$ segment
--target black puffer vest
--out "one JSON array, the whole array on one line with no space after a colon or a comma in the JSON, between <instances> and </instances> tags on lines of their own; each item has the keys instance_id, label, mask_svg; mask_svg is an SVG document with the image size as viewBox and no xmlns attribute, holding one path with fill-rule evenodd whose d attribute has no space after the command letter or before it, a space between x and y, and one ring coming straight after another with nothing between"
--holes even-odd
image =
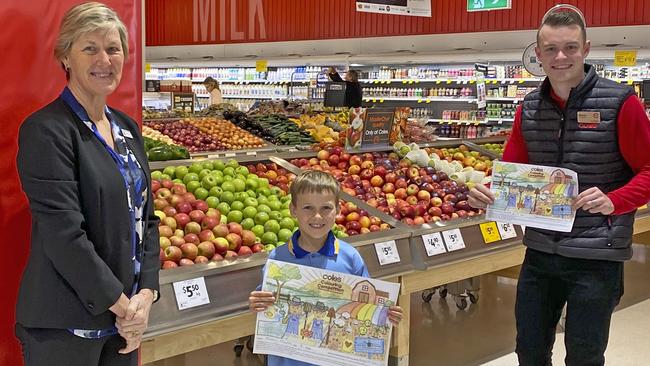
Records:
<instances>
[{"instance_id":1,"label":"black puffer vest","mask_svg":"<svg viewBox=\"0 0 650 366\"><path fill-rule=\"evenodd\" d=\"M585 79L571 92L564 112L550 98L550 84L547 78L540 87L526 96L523 103L521 129L528 151L530 164L562 167L577 171L580 192L592 187L597 187L606 193L621 187L633 177L633 173L621 154L618 146L617 125L618 114L626 98L634 93L631 89L599 77L592 66L585 65ZM629 259L632 254L631 245L635 212L617 216L605 216L601 214L592 214L581 209L577 212L572 231L568 233L532 228L526 228L524 244L531 249L577 258L621 261ZM600 123L595 128L583 128L578 125L577 115L579 111L600 112Z\"/></svg>"}]
</instances>

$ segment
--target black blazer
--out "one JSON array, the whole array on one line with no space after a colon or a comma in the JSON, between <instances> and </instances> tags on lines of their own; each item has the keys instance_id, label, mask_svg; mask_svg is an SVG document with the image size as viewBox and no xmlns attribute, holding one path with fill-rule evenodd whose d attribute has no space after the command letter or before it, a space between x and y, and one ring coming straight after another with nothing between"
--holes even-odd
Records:
<instances>
[{"instance_id":1,"label":"black blazer","mask_svg":"<svg viewBox=\"0 0 650 366\"><path fill-rule=\"evenodd\" d=\"M114 325L115 315L107 309L114 304L122 293L130 295L134 279L128 205L123 177L105 147L62 99L58 98L26 119L20 129L17 165L22 187L28 198L32 216L31 249L20 287L17 305L17 322L26 327L48 328L107 329ZM153 201L150 197L145 206L145 227L142 262L139 288L159 289L159 248L158 219L153 213ZM133 139L124 137L144 171L150 193L150 174L139 128L134 121L121 112L111 109L115 120L121 128L131 132Z\"/></svg>"},{"instance_id":2,"label":"black blazer","mask_svg":"<svg viewBox=\"0 0 650 366\"><path fill-rule=\"evenodd\" d=\"M345 99L344 103L346 107L354 107L354 108L362 106L362 88L359 82L355 82L343 80L338 73L332 73L328 74L331 80L335 82L341 82L345 81L346 85Z\"/></svg>"}]
</instances>

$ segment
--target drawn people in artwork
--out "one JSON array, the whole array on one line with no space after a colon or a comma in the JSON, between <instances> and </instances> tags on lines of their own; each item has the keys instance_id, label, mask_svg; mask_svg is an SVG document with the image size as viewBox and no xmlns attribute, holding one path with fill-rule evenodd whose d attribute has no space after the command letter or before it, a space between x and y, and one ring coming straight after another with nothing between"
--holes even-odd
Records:
<instances>
[{"instance_id":1,"label":"drawn people in artwork","mask_svg":"<svg viewBox=\"0 0 650 366\"><path fill-rule=\"evenodd\" d=\"M513 183L509 188L507 199L507 202L506 209L515 209L517 206L519 191L519 189L517 185Z\"/></svg>"},{"instance_id":2,"label":"drawn people in artwork","mask_svg":"<svg viewBox=\"0 0 650 366\"><path fill-rule=\"evenodd\" d=\"M289 306L289 311L287 317L287 325L285 335L293 335L298 336L299 332L300 320L302 312L302 303L299 298L295 297L290 300Z\"/></svg>"},{"instance_id":3,"label":"drawn people in artwork","mask_svg":"<svg viewBox=\"0 0 650 366\"><path fill-rule=\"evenodd\" d=\"M320 343L320 342L324 337L324 323L327 313L328 308L321 302L317 302L313 312L313 317L311 329L312 333L312 338L316 340Z\"/></svg>"}]
</instances>

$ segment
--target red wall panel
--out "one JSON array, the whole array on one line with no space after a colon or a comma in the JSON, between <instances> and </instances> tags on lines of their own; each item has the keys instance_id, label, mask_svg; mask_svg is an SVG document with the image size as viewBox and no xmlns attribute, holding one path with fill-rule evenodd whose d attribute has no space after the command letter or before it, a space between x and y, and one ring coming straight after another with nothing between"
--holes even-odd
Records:
<instances>
[{"instance_id":1,"label":"red wall panel","mask_svg":"<svg viewBox=\"0 0 650 366\"><path fill-rule=\"evenodd\" d=\"M20 187L15 162L17 151L17 136L20 125L27 116L56 98L65 84L65 75L53 56L53 46L63 13L72 6L83 1L77 0L50 0L46 1L0 1L0 17L3 21L3 30L0 34L0 42L3 46L3 86L0 90L0 115L2 119L2 132L0 136L0 174L3 180L0 186L0 230L4 236L0 244L4 254L0 270L0 365L22 365L20 348L14 335L15 305L18 287L29 249L30 226L31 222L26 199ZM141 8L139 1L105 0L104 2L115 9L126 24L130 34L130 57L125 65L121 85L109 100L109 104L139 119L141 112L142 76L141 53L142 49Z\"/></svg>"},{"instance_id":2,"label":"red wall panel","mask_svg":"<svg viewBox=\"0 0 650 366\"><path fill-rule=\"evenodd\" d=\"M193 44L208 44L350 38L429 34L501 31L536 29L546 10L560 1L548 0L512 0L512 9L496 11L467 13L466 8L467 0L432 0L432 18L415 17L356 12L354 0L146 0L146 44L150 46ZM560 2L575 5L583 9L589 27L650 24L650 1L640 0L565 0ZM216 19L209 19L218 23L226 22L225 34L217 29L218 35L215 40L193 39L193 5L213 4L216 8ZM249 13L256 2L261 2L266 24L266 38L261 38L258 31L249 35ZM245 40L233 39L229 24L234 21L238 30L245 30ZM237 2L237 17L231 17L230 9ZM225 8L225 15L220 11L222 4Z\"/></svg>"}]
</instances>

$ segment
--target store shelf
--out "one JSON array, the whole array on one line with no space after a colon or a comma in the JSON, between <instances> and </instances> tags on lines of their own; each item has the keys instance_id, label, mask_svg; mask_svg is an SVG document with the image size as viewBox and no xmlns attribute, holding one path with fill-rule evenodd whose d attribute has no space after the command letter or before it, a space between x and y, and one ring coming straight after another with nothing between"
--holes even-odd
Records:
<instances>
[{"instance_id":1,"label":"store shelf","mask_svg":"<svg viewBox=\"0 0 650 366\"><path fill-rule=\"evenodd\" d=\"M394 101L416 101L419 103L424 103L441 101L452 102L459 102L476 103L476 98L460 97L369 97L371 98L364 97L364 102L373 102Z\"/></svg>"},{"instance_id":2,"label":"store shelf","mask_svg":"<svg viewBox=\"0 0 650 366\"><path fill-rule=\"evenodd\" d=\"M475 124L483 124L487 122L487 120L458 120L438 119L428 119L428 122L441 123L447 123L452 124L450 123L462 124L466 124L470 125Z\"/></svg>"},{"instance_id":3,"label":"store shelf","mask_svg":"<svg viewBox=\"0 0 650 366\"><path fill-rule=\"evenodd\" d=\"M224 95L223 98L226 99L285 99L289 96L269 96L249 95L240 95L234 96Z\"/></svg>"},{"instance_id":4,"label":"store shelf","mask_svg":"<svg viewBox=\"0 0 650 366\"><path fill-rule=\"evenodd\" d=\"M466 78L447 78L425 79L359 79L359 81L363 83L376 84L399 83L407 84L424 83L459 83L461 84L476 83L476 77L468 77ZM508 83L512 84L516 83L535 82L539 82L544 79L538 78L499 78L497 79L487 78L485 80L486 84L493 84L500 83L504 84Z\"/></svg>"},{"instance_id":5,"label":"store shelf","mask_svg":"<svg viewBox=\"0 0 650 366\"><path fill-rule=\"evenodd\" d=\"M517 103L523 100L523 98L505 97L488 97L485 99L489 102L496 101L503 101Z\"/></svg>"},{"instance_id":6,"label":"store shelf","mask_svg":"<svg viewBox=\"0 0 650 366\"><path fill-rule=\"evenodd\" d=\"M492 118L488 117L487 120L487 122L496 122L500 124L500 123L507 122L514 122L514 118Z\"/></svg>"}]
</instances>

